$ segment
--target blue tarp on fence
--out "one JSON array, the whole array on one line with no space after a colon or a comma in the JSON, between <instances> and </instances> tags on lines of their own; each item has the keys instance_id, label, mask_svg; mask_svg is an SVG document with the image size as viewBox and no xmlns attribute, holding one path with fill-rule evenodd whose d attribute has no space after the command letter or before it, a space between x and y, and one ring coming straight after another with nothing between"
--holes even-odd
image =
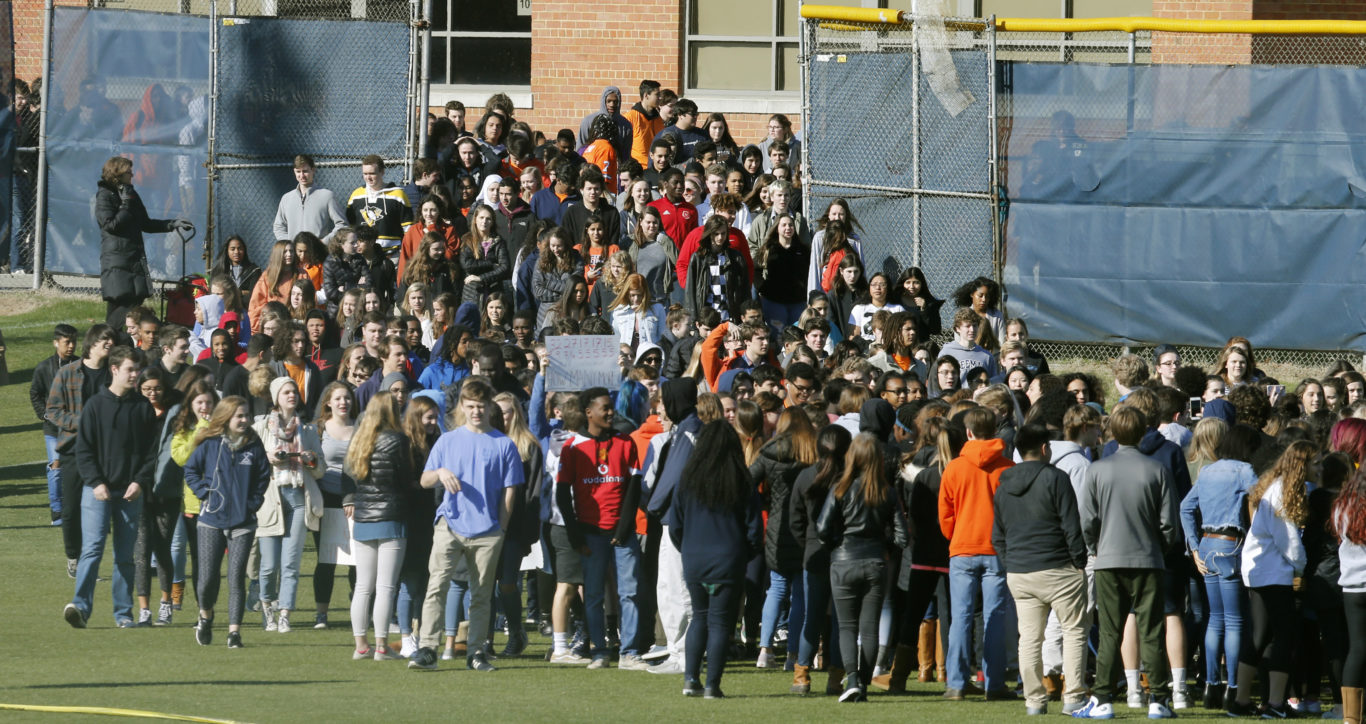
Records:
<instances>
[{"instance_id":1,"label":"blue tarp on fence","mask_svg":"<svg viewBox=\"0 0 1366 724\"><path fill-rule=\"evenodd\" d=\"M1231 335L1248 336L1259 346L1297 349L1366 350L1366 127L1360 121L1361 98L1366 98L1366 68L1332 66L1314 67L1040 64L1015 63L1004 67L1012 114L1003 146L1011 203L1006 235L1006 279L1010 315L1028 320L1033 337L1060 341L1165 342L1218 347Z\"/></svg>"}]
</instances>

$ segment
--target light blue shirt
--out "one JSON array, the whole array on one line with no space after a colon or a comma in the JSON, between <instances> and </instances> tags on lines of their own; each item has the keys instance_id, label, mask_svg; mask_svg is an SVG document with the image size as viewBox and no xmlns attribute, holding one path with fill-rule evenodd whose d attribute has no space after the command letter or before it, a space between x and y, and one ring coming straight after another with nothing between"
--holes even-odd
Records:
<instances>
[{"instance_id":1,"label":"light blue shirt","mask_svg":"<svg viewBox=\"0 0 1366 724\"><path fill-rule=\"evenodd\" d=\"M498 532L500 506L505 488L524 484L524 475L521 458L514 443L504 434L495 430L485 433L473 432L463 426L441 434L428 457L424 472L445 468L458 478L461 490L457 493L445 492L435 520L444 518L453 533L470 538Z\"/></svg>"}]
</instances>

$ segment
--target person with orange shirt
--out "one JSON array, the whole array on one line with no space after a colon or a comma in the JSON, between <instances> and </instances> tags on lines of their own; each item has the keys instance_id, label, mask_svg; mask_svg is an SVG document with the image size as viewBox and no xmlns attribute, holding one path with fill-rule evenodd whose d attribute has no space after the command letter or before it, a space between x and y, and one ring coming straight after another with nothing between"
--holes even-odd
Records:
<instances>
[{"instance_id":1,"label":"person with orange shirt","mask_svg":"<svg viewBox=\"0 0 1366 724\"><path fill-rule=\"evenodd\" d=\"M641 100L622 115L631 123L633 134L631 152L632 157L644 167L647 162L648 151L653 139L665 128L665 122L659 111L661 84L656 81L647 79L640 82L639 91Z\"/></svg>"},{"instance_id":2,"label":"person with orange shirt","mask_svg":"<svg viewBox=\"0 0 1366 724\"><path fill-rule=\"evenodd\" d=\"M994 496L1003 472L1014 465L1003 456L1004 442L996 437L998 422L993 411L979 406L966 412L963 421L969 437L959 456L948 463L942 474L938 504L941 531L949 543L949 584L952 615L948 644L946 700L961 701L966 693L980 693L970 682L969 675L978 668L970 658L975 602L980 591L984 616L984 638L981 645L987 700L1005 700L1017 698L1004 681L1007 638L1014 611L1004 572L991 541L994 518Z\"/></svg>"},{"instance_id":3,"label":"person with orange shirt","mask_svg":"<svg viewBox=\"0 0 1366 724\"><path fill-rule=\"evenodd\" d=\"M423 241L427 233L434 232L442 235L446 242L446 259L451 260L458 259L460 239L464 232L458 229L456 224L445 222L448 212L440 196L430 195L421 201L419 209L419 220L408 228L402 240L397 265L397 279L403 279L407 263L423 248ZM458 216L461 225L465 225L464 218Z\"/></svg>"},{"instance_id":4,"label":"person with orange shirt","mask_svg":"<svg viewBox=\"0 0 1366 724\"><path fill-rule=\"evenodd\" d=\"M717 382L726 371L750 369L766 363L774 367L782 368L771 349L768 330L761 319L756 323L747 322L739 325L740 347L728 356L721 355L721 348L733 326L731 322L724 321L715 326L701 344L700 363L709 386L713 391L717 391Z\"/></svg>"},{"instance_id":5,"label":"person with orange shirt","mask_svg":"<svg viewBox=\"0 0 1366 724\"><path fill-rule=\"evenodd\" d=\"M272 248L268 264L251 292L248 308L248 315L251 320L253 333L260 333L261 311L268 302L275 301L288 305L294 281L297 274L296 257L294 244L289 241L277 241Z\"/></svg>"},{"instance_id":6,"label":"person with orange shirt","mask_svg":"<svg viewBox=\"0 0 1366 724\"><path fill-rule=\"evenodd\" d=\"M619 246L610 242L605 221L598 214L589 214L584 222L582 234L582 242L573 246L574 250L579 252L584 262L583 273L591 289L603 274L609 259L620 250Z\"/></svg>"},{"instance_id":7,"label":"person with orange shirt","mask_svg":"<svg viewBox=\"0 0 1366 724\"><path fill-rule=\"evenodd\" d=\"M617 192L618 159L614 146L616 130L616 125L612 118L604 114L594 119L590 127L589 142L582 150L581 154L588 164L600 169L606 182L607 190L614 194Z\"/></svg>"}]
</instances>

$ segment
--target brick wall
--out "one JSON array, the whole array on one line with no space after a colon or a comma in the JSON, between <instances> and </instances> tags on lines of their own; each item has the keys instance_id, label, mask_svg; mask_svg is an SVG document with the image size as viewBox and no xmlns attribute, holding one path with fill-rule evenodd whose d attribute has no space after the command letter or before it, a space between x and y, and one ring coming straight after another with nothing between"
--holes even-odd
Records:
<instances>
[{"instance_id":1,"label":"brick wall","mask_svg":"<svg viewBox=\"0 0 1366 724\"><path fill-rule=\"evenodd\" d=\"M42 76L42 44L44 19L43 15L44 5L43 0L13 0L12 6L14 30L15 69L16 77L29 81ZM82 6L86 4L85 0L54 0L54 4Z\"/></svg>"},{"instance_id":2,"label":"brick wall","mask_svg":"<svg viewBox=\"0 0 1366 724\"><path fill-rule=\"evenodd\" d=\"M1152 59L1154 63L1244 64L1252 61L1252 36L1243 34L1215 35L1200 35L1169 33L1154 33L1152 39ZM1253 0L1153 0L1153 16L1158 18L1220 20L1247 20L1253 18Z\"/></svg>"}]
</instances>

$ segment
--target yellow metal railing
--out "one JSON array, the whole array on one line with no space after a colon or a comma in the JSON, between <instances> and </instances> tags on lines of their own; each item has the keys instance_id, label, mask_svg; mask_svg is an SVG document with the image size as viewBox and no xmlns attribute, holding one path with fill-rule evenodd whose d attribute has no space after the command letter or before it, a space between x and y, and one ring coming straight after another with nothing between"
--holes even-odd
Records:
<instances>
[{"instance_id":1,"label":"yellow metal railing","mask_svg":"<svg viewBox=\"0 0 1366 724\"><path fill-rule=\"evenodd\" d=\"M1083 32L1116 31L1131 33L1140 31L1215 34L1301 35L1366 35L1366 21L1330 20L1195 20L1142 17L1120 17L1076 19L1028 18L998 18L995 22L996 30L1004 32ZM878 24L894 25L911 23L911 14L898 10L818 5L803 5L800 12L803 18L843 23Z\"/></svg>"}]
</instances>

